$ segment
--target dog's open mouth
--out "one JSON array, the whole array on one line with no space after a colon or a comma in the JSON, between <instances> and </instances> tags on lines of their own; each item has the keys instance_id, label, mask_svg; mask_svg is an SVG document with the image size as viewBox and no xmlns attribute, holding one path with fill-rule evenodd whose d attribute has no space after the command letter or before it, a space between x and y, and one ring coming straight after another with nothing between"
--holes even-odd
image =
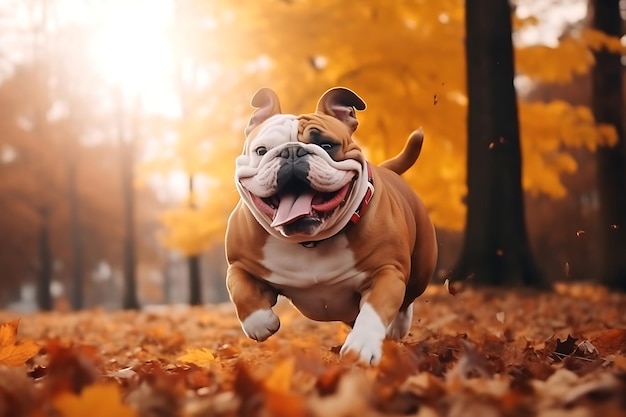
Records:
<instances>
[{"instance_id":1,"label":"dog's open mouth","mask_svg":"<svg viewBox=\"0 0 626 417\"><path fill-rule=\"evenodd\" d=\"M276 227L290 224L304 218L311 218L321 220L329 217L345 200L354 182L349 182L335 192L323 192L317 191L301 183L295 183L285 187L272 197L262 198L252 194L252 200L258 209L272 219L271 227Z\"/></svg>"}]
</instances>

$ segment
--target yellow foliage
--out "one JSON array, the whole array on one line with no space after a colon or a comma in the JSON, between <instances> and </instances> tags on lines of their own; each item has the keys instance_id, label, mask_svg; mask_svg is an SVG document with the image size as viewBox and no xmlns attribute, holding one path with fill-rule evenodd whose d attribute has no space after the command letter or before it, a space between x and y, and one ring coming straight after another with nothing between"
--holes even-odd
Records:
<instances>
[{"instance_id":1,"label":"yellow foliage","mask_svg":"<svg viewBox=\"0 0 626 417\"><path fill-rule=\"evenodd\" d=\"M340 0L283 2L264 0L241 0L234 5L226 1L209 2L197 0L197 14L211 17L212 26L187 40L186 49L203 65L212 65L219 59L220 70L216 80L196 101L200 105L177 122L178 145L167 148L171 158L153 163L161 169L169 165L188 172L200 171L223 183L220 187L232 191L220 194L220 204L211 200L197 211L182 208L168 212L163 217L168 230L164 242L187 253L193 253L221 238L226 222L226 206L232 207L237 198L232 185L234 161L243 144L243 128L251 112L248 102L256 89L265 86L273 88L280 96L282 111L295 114L313 111L317 98L327 88L340 84L354 90L366 100L368 109L360 114L356 139L372 162L379 163L400 151L409 132L422 125L425 132L424 148L417 165L404 176L419 193L439 227L457 230L463 228L465 209L463 199L466 194L466 112L467 106L464 47L464 2L460 0L404 0L398 1L368 0L348 8ZM564 102L531 103L520 100L521 143L523 156L523 185L525 190L561 197L566 193L560 177L577 169L566 148L583 146L592 150L600 143L609 143L616 137L611 129L596 125L588 108L572 106ZM594 61L590 47L617 50L616 40L594 31L583 31L563 38L557 47L534 45L516 48L516 71L540 82L564 83L589 70ZM516 28L537 24L538 17L513 20Z\"/></svg>"},{"instance_id":2,"label":"yellow foliage","mask_svg":"<svg viewBox=\"0 0 626 417\"><path fill-rule=\"evenodd\" d=\"M565 147L579 147L584 146L592 150L603 139L600 131L595 124L589 108L579 106L573 106L563 101L554 101L549 103L533 102L521 102L519 109L523 163L523 188L534 193L544 193L556 198L564 196L567 192L560 179L561 175L574 172L577 168L576 163L572 156L567 153Z\"/></svg>"},{"instance_id":3,"label":"yellow foliage","mask_svg":"<svg viewBox=\"0 0 626 417\"><path fill-rule=\"evenodd\" d=\"M530 16L522 18L517 15L518 14L513 14L512 22L514 31L519 30L525 28L529 26L535 26L539 23L539 19L535 16Z\"/></svg>"},{"instance_id":4,"label":"yellow foliage","mask_svg":"<svg viewBox=\"0 0 626 417\"><path fill-rule=\"evenodd\" d=\"M598 145L607 146L615 146L618 141L618 134L615 126L606 124L600 124L596 127L598 134Z\"/></svg>"},{"instance_id":5,"label":"yellow foliage","mask_svg":"<svg viewBox=\"0 0 626 417\"><path fill-rule=\"evenodd\" d=\"M515 49L515 59L516 69L519 74L523 74L535 80L550 83L565 83L571 81L575 74L582 74L587 73L594 61L593 56L585 41L578 37L569 37L562 40L557 47L552 47L544 45L531 45Z\"/></svg>"},{"instance_id":6,"label":"yellow foliage","mask_svg":"<svg viewBox=\"0 0 626 417\"><path fill-rule=\"evenodd\" d=\"M228 213L234 206L237 196L234 191L229 195L212 197L210 202L199 208L182 207L166 211L162 215L162 220L167 229L162 237L163 243L168 247L179 250L186 255L192 255L197 254L211 245L220 241L223 237L226 226Z\"/></svg>"},{"instance_id":7,"label":"yellow foliage","mask_svg":"<svg viewBox=\"0 0 626 417\"><path fill-rule=\"evenodd\" d=\"M621 42L620 37L611 36L599 30L590 28L587 28L582 31L582 38L588 47L594 50L598 50L605 49L610 52L617 54L626 54L626 47Z\"/></svg>"}]
</instances>

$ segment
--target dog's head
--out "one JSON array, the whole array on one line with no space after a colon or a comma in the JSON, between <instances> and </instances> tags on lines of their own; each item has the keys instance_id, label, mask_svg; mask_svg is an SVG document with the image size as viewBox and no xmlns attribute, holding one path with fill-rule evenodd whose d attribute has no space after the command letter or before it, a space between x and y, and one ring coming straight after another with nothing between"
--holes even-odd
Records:
<instances>
[{"instance_id":1,"label":"dog's head","mask_svg":"<svg viewBox=\"0 0 626 417\"><path fill-rule=\"evenodd\" d=\"M351 137L358 124L355 111L365 109L366 105L358 95L346 88L334 88L328 91L319 99L315 113L299 115L282 114L278 97L274 91L265 88L258 91L252 99L252 106L256 108L245 131L246 139L243 154L236 159L236 185L244 203L267 232L277 237L296 242L323 240L336 234L346 226L355 210L359 207L368 189L368 179L366 162L362 152Z\"/></svg>"}]
</instances>

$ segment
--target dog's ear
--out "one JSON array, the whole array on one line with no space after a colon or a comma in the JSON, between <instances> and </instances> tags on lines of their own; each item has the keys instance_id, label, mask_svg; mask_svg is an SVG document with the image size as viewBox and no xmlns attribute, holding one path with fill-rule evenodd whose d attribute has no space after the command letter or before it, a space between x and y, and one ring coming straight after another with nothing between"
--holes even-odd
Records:
<instances>
[{"instance_id":1,"label":"dog's ear","mask_svg":"<svg viewBox=\"0 0 626 417\"><path fill-rule=\"evenodd\" d=\"M356 110L365 110L366 106L365 102L355 93L351 90L343 87L336 87L326 91L321 97L317 104L317 113L325 114L336 118L342 122L347 126L351 133L355 131L358 125L358 121L356 117Z\"/></svg>"},{"instance_id":2,"label":"dog's ear","mask_svg":"<svg viewBox=\"0 0 626 417\"><path fill-rule=\"evenodd\" d=\"M251 101L251 106L256 108L251 117L245 130L245 135L248 136L251 131L270 117L281 113L279 100L277 94L272 90L268 88L261 88L256 92Z\"/></svg>"}]
</instances>

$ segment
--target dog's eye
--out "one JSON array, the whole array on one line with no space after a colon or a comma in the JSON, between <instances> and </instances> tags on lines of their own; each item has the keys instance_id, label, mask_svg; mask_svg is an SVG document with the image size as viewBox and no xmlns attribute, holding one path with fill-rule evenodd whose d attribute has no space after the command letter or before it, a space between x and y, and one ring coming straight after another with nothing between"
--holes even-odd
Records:
<instances>
[{"instance_id":1,"label":"dog's eye","mask_svg":"<svg viewBox=\"0 0 626 417\"><path fill-rule=\"evenodd\" d=\"M325 143L321 143L317 145L319 146L326 151L331 150L333 148L333 144L326 142Z\"/></svg>"},{"instance_id":2,"label":"dog's eye","mask_svg":"<svg viewBox=\"0 0 626 417\"><path fill-rule=\"evenodd\" d=\"M256 148L256 150L255 151L258 156L262 156L266 154L267 153L267 149L264 147L263 146Z\"/></svg>"}]
</instances>

